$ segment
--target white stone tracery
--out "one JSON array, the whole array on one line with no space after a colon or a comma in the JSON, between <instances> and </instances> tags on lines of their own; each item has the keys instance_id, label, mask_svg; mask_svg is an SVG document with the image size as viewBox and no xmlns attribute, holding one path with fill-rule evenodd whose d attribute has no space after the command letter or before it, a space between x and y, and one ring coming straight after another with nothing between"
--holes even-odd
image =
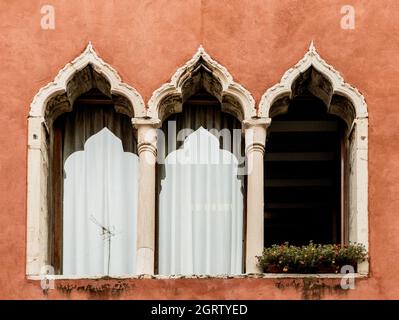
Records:
<instances>
[{"instance_id":1,"label":"white stone tracery","mask_svg":"<svg viewBox=\"0 0 399 320\"><path fill-rule=\"evenodd\" d=\"M31 104L29 114L30 117L44 117L47 104L51 98L58 94L66 91L68 81L72 78L74 74L90 64L93 66L94 70L106 78L110 85L111 93L114 93L122 95L130 101L134 109L135 117L141 117L145 116L145 107L144 102L141 96L134 88L123 82L115 69L110 65L102 60L95 51L91 43L89 43L83 53L62 68L52 82L41 88L34 98Z\"/></svg>"},{"instance_id":2,"label":"white stone tracery","mask_svg":"<svg viewBox=\"0 0 399 320\"><path fill-rule=\"evenodd\" d=\"M234 113L240 120L249 119L256 115L255 106L255 102L251 94L242 86L234 81L233 78L226 68L211 58L201 45L198 50L190 60L176 71L169 82L164 84L153 93L148 103L148 107L147 116L153 118L163 120L171 113L180 112L183 101L183 92L186 81L190 79L197 70L199 66L203 67L210 73L212 78L221 86L219 94L222 105L222 109L225 108L229 112ZM162 104L166 104L162 107L173 109L169 111L161 110ZM168 101L164 100L171 99Z\"/></svg>"},{"instance_id":3,"label":"white stone tracery","mask_svg":"<svg viewBox=\"0 0 399 320\"><path fill-rule=\"evenodd\" d=\"M349 203L348 214L349 242L363 243L368 250L368 118L367 105L363 96L357 89L346 83L340 73L321 58L312 42L306 54L296 65L286 71L280 82L267 90L263 95L259 104L258 115L271 121L273 108L276 104L279 113L285 113L286 107L294 93L293 87L298 78L313 67L319 75L325 78L328 83L328 97L324 99L328 112L339 116L348 124L346 146L349 155L347 161L348 169L348 197ZM369 266L367 261L358 265L358 272L362 274L368 274ZM323 100L322 92L319 97Z\"/></svg>"},{"instance_id":4,"label":"white stone tracery","mask_svg":"<svg viewBox=\"0 0 399 320\"><path fill-rule=\"evenodd\" d=\"M91 43L89 43L83 53L62 68L52 82L41 88L33 99L30 108L28 120L28 174L27 197L27 258L26 273L29 275L39 275L42 267L48 263L48 224L49 218L47 204L47 183L49 170L48 153L48 141L49 129L46 123L46 114L49 102L53 98L67 92L68 83L73 77L77 73L90 65L96 73L103 77L109 86L110 94L114 94L122 97L127 100L134 110L134 117L145 117L145 106L142 98L136 90L123 82L115 69L101 59L95 51ZM72 101L66 103L74 103Z\"/></svg>"},{"instance_id":5,"label":"white stone tracery","mask_svg":"<svg viewBox=\"0 0 399 320\"><path fill-rule=\"evenodd\" d=\"M184 100L184 91L188 80L193 77L200 66L210 77L209 86L212 86L225 111L231 113L243 122L246 139L246 154L252 166L252 170L248 177L247 204L247 245L246 272L258 272L254 256L261 254L263 242L263 192L259 192L263 187L263 155L266 137L266 132L272 117L270 112L275 102L284 97L291 98L293 84L300 75L312 67L324 76L331 85L334 96L346 98L354 110L354 115L345 119L350 127L348 138L351 158L350 183L349 241L363 243L368 249L368 174L367 167L368 145L368 121L367 106L364 98L357 89L346 83L340 74L320 57L312 43L308 51L302 59L285 73L280 82L266 91L262 97L257 110L252 95L244 88L234 81L227 69L214 60L200 47L193 57L183 66L176 71L169 82L164 84L153 93L146 109L140 94L133 88L123 82L115 70L100 58L89 43L84 52L61 70L54 80L42 88L34 98L31 104L28 121L28 186L27 275L40 275L40 270L48 261L48 242L47 182L48 170L47 140L48 130L45 124L46 108L50 99L66 91L68 82L77 72L90 65L109 82L111 93L120 95L129 100L134 109L133 123L138 130L140 165L140 175L138 225L141 232L138 236L138 252L137 261L139 273L154 273L155 231L155 177L156 129L169 114L181 111ZM368 274L368 262L359 265L359 273ZM334 114L334 101L328 107Z\"/></svg>"},{"instance_id":6,"label":"white stone tracery","mask_svg":"<svg viewBox=\"0 0 399 320\"><path fill-rule=\"evenodd\" d=\"M311 67L313 67L329 80L333 89L333 94L344 96L352 102L355 108L356 113L355 118L368 118L367 105L363 96L357 89L346 83L338 71L328 64L321 58L312 42L310 45L309 49L302 59L294 66L285 72L279 83L270 88L263 94L259 104L259 117L270 117L270 110L274 102L278 99L284 96L291 96L292 92L292 85L301 73L303 73Z\"/></svg>"},{"instance_id":7,"label":"white stone tracery","mask_svg":"<svg viewBox=\"0 0 399 320\"><path fill-rule=\"evenodd\" d=\"M247 225L247 245L246 272L257 272L255 255L260 255L263 249L263 240L259 242L259 238L263 238L263 224L257 225L259 217L263 217L263 192L258 192L263 189L263 153L266 136L266 129L268 122L257 118L254 99L250 93L242 86L234 81L227 69L211 58L201 45L198 50L190 60L176 71L169 82L164 84L154 92L148 103L148 117L161 122L171 114L181 112L185 100L195 91L197 73L201 67L205 80L202 84L209 93L219 100L222 106L222 111L230 113L238 119L243 122L243 131L245 131L246 155L251 166L251 171L248 176L248 200L247 217L252 222Z\"/></svg>"}]
</instances>

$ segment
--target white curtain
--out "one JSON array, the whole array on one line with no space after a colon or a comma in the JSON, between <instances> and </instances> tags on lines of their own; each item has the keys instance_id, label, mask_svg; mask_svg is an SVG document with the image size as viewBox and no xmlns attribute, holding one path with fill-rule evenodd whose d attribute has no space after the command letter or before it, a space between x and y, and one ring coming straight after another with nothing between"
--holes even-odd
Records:
<instances>
[{"instance_id":1,"label":"white curtain","mask_svg":"<svg viewBox=\"0 0 399 320\"><path fill-rule=\"evenodd\" d=\"M237 177L238 163L237 158L230 151L221 149L218 138L207 130L201 127L188 136L184 142L183 148L172 152L166 157L164 168L164 178L161 182L161 190L159 196L159 273L164 275L177 274L242 274L243 204L242 181ZM209 113L214 120L216 113Z\"/></svg>"},{"instance_id":2,"label":"white curtain","mask_svg":"<svg viewBox=\"0 0 399 320\"><path fill-rule=\"evenodd\" d=\"M136 224L138 176L138 158L136 154L129 152L124 152L121 140L108 129L103 128L86 140L83 151L76 151L69 155L64 164L63 217L63 274L70 275L126 275L135 273L136 233Z\"/></svg>"}]
</instances>

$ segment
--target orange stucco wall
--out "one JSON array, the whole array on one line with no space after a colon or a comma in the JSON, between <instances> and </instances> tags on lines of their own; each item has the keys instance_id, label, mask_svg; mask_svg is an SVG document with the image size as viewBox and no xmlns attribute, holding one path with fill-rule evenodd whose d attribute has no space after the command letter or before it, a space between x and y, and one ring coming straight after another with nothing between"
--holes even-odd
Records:
<instances>
[{"instance_id":1,"label":"orange stucco wall","mask_svg":"<svg viewBox=\"0 0 399 320\"><path fill-rule=\"evenodd\" d=\"M32 0L4 1L0 2L0 255L0 298L31 298L36 299L59 298L231 298L296 299L305 297L301 283L297 288L293 281L280 281L269 279L204 279L166 280L146 279L121 281L126 288L117 294L108 293L95 294L89 289L66 293L68 285L77 287L109 285L113 287L116 281L59 281L59 288L43 294L38 281L27 280L25 276L27 152L27 117L31 100L41 87L50 82L64 65L80 54L90 40L100 56L117 70L125 82L136 88L147 102L153 91L169 79L176 69L190 59L201 43L213 58L225 66L239 83L251 92L258 103L263 92L281 79L282 74L303 56L312 39L323 58L341 72L345 80L360 90L365 96L369 110L369 202L370 278L356 281L356 289L345 292L333 289L335 281L326 282L326 287L319 297L326 299L399 298L399 274L397 264L399 260L399 127L399 0L353 0L216 0L121 0L117 1L99 0L50 0L46 1ZM343 4L352 4L356 11L356 25L354 30L340 29L340 9ZM55 6L56 30L42 30L40 26L40 9L43 4Z\"/></svg>"}]
</instances>

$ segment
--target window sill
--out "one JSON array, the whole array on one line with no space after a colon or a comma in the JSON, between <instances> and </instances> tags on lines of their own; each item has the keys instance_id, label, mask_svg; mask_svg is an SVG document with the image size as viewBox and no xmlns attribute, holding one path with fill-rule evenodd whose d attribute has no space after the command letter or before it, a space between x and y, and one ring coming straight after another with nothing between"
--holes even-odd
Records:
<instances>
[{"instance_id":1,"label":"window sill","mask_svg":"<svg viewBox=\"0 0 399 320\"><path fill-rule=\"evenodd\" d=\"M306 278L329 279L341 279L345 274L326 273L312 274L297 274L293 273L289 274L279 273L255 273L253 274L225 275L173 275L169 276L161 275L149 275L145 274L141 275L111 276L94 276L64 275L58 275L48 276L48 279L59 280L117 280L154 279L165 280L188 279L299 279ZM27 280L42 280L44 276L38 275L27 275ZM369 278L368 274L353 273L354 278Z\"/></svg>"}]
</instances>

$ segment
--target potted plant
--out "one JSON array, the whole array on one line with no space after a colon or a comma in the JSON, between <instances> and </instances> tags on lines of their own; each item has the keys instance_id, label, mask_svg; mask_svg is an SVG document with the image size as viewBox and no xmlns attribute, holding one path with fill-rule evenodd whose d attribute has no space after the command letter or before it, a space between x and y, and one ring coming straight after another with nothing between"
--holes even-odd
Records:
<instances>
[{"instance_id":1,"label":"potted plant","mask_svg":"<svg viewBox=\"0 0 399 320\"><path fill-rule=\"evenodd\" d=\"M257 257L260 266L264 272L271 273L336 273L340 272L342 266L347 265L352 265L356 271L357 263L366 259L367 255L365 247L361 244L337 245L339 244L315 244L311 241L308 245L298 246L291 245L287 242L281 245L274 245L264 249L262 256Z\"/></svg>"}]
</instances>

